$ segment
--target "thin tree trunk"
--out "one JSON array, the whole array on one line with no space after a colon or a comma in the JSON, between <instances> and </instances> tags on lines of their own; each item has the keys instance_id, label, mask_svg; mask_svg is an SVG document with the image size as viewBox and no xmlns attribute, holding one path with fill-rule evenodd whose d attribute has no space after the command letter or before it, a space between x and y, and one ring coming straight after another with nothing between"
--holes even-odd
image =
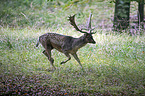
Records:
<instances>
[{"instance_id":1,"label":"thin tree trunk","mask_svg":"<svg viewBox=\"0 0 145 96\"><path fill-rule=\"evenodd\" d=\"M119 29L124 29L128 28L129 24L129 20L130 6L130 0L116 0L115 7L114 19L114 23L113 27L114 25L114 30L119 30L117 29L121 30Z\"/></svg>"},{"instance_id":2,"label":"thin tree trunk","mask_svg":"<svg viewBox=\"0 0 145 96\"><path fill-rule=\"evenodd\" d=\"M144 23L143 25L144 17L144 0L140 0L140 2L138 2L138 25L142 28L144 28Z\"/></svg>"}]
</instances>

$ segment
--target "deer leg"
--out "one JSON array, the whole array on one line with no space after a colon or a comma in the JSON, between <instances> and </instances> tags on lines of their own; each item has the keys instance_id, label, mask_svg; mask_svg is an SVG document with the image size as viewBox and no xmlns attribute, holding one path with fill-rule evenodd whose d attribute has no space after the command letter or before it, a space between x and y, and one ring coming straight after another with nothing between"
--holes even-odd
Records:
<instances>
[{"instance_id":1,"label":"deer leg","mask_svg":"<svg viewBox=\"0 0 145 96\"><path fill-rule=\"evenodd\" d=\"M47 58L48 56L46 52L46 50L45 50L42 52Z\"/></svg>"},{"instance_id":2,"label":"deer leg","mask_svg":"<svg viewBox=\"0 0 145 96\"><path fill-rule=\"evenodd\" d=\"M61 62L60 64L64 64L65 63L71 59L70 55L67 53L63 53L69 58L66 60Z\"/></svg>"},{"instance_id":3,"label":"deer leg","mask_svg":"<svg viewBox=\"0 0 145 96\"><path fill-rule=\"evenodd\" d=\"M76 53L72 54L73 58L74 57L81 67L83 70L83 67L81 63L79 58L78 57Z\"/></svg>"},{"instance_id":4,"label":"deer leg","mask_svg":"<svg viewBox=\"0 0 145 96\"><path fill-rule=\"evenodd\" d=\"M54 65L53 66L54 60L51 56L51 50L47 50L47 53L46 50L45 51L44 49L43 54L49 58L47 59L51 62L50 63L54 68L55 69L56 69Z\"/></svg>"}]
</instances>

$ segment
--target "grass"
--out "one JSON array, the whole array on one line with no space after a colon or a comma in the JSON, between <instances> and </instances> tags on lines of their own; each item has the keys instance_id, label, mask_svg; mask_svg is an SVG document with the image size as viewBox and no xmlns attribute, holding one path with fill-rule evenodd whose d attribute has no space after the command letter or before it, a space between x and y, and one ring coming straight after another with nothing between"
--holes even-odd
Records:
<instances>
[{"instance_id":1,"label":"grass","mask_svg":"<svg viewBox=\"0 0 145 96\"><path fill-rule=\"evenodd\" d=\"M23 29L1 28L1 44L0 51L1 55L0 59L1 87L4 88L3 82L8 83L8 85L10 81L16 80L18 85L24 86L24 89L33 88L37 85L38 88L48 86L55 91L53 94L56 92L58 92L63 94L92 95L144 95L145 79L145 52L144 54L145 48L145 36L130 36L126 34L120 34L116 35L112 33L105 35L105 33L95 33L94 38L97 43L96 45L89 44L79 50L78 54L81 61L85 70L85 72L82 71L78 63L73 59L63 65L58 64L63 60L67 58L64 55L55 50L53 52L53 56L57 70L53 70L53 68L48 61L46 57L42 55L43 48L39 46L39 48L35 48L35 46L37 39L40 34L46 33L49 29L31 29L27 28ZM53 31L58 33L65 34L71 32L72 35L76 31L67 30L67 32L60 28L60 31L53 29ZM31 83L26 83L26 81L34 81L33 77L37 81L35 85ZM76 38L82 34L76 33L75 36ZM27 80L21 80L25 83L20 83L20 79L22 79L24 78ZM45 91L42 91L46 94L49 94Z\"/></svg>"}]
</instances>

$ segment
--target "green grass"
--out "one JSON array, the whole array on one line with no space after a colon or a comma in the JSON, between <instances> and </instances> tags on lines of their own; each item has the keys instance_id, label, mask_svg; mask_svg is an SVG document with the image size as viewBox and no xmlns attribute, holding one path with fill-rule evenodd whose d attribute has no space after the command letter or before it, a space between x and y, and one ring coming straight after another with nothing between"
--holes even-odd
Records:
<instances>
[{"instance_id":1,"label":"green grass","mask_svg":"<svg viewBox=\"0 0 145 96\"><path fill-rule=\"evenodd\" d=\"M11 84L10 81L15 81L17 85L24 86L25 91L31 88L36 90L36 85L39 90L43 86L48 86L55 92L52 94L59 94L57 92L64 94L70 94L101 95L145 95L144 91L145 83L145 52L144 54L145 48L145 36L130 36L126 34L120 34L116 35L112 33L105 35L105 33L95 33L94 38L97 44L93 45L94 44L89 44L79 50L78 54L81 61L85 70L85 72L82 71L78 63L72 58L70 61L63 65L58 64L67 58L64 55L53 49L53 57L55 61L54 65L58 68L54 71L53 68L50 64L45 56L41 53L43 50L42 46L39 46L39 48L34 48L38 37L42 34L48 32L48 30L56 32L62 34L72 34L76 32L69 29L64 31L63 28L59 30L51 29L44 30L43 28L38 30L34 29L24 28L26 29L1 28L0 31L1 35L0 44L1 45L0 50L1 57L0 58L0 63L1 83L0 87L5 88L2 82L4 82L8 86L7 84ZM74 37L78 37L82 34L76 33ZM27 81L32 81L36 80L35 84ZM45 92L48 94L46 91L42 91Z\"/></svg>"}]
</instances>

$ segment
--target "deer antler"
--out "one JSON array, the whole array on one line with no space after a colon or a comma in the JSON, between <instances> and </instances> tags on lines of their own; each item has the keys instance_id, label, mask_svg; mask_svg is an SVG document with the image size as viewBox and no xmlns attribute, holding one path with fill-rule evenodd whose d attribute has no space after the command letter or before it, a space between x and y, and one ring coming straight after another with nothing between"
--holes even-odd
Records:
<instances>
[{"instance_id":1,"label":"deer antler","mask_svg":"<svg viewBox=\"0 0 145 96\"><path fill-rule=\"evenodd\" d=\"M76 24L75 21L75 15L71 16L69 16L68 20L69 20L71 25L78 31L82 33L86 33L95 34L97 32L90 32L95 29L94 27L92 30L91 25L91 19L92 13L90 13L90 15L88 19L87 25L87 29L82 28L84 29L79 29ZM83 30L85 30L90 31L88 32L82 31Z\"/></svg>"},{"instance_id":2,"label":"deer antler","mask_svg":"<svg viewBox=\"0 0 145 96\"><path fill-rule=\"evenodd\" d=\"M89 17L86 25L87 25L87 29L90 30L91 30L91 18L92 14L91 12Z\"/></svg>"},{"instance_id":3,"label":"deer antler","mask_svg":"<svg viewBox=\"0 0 145 96\"><path fill-rule=\"evenodd\" d=\"M79 29L76 24L75 21L75 15L71 16L69 16L68 20L69 20L71 25L78 31L82 33L88 33L86 32L85 32Z\"/></svg>"},{"instance_id":4,"label":"deer antler","mask_svg":"<svg viewBox=\"0 0 145 96\"><path fill-rule=\"evenodd\" d=\"M97 32L91 32L96 28L91 28L91 19L92 13L90 13L90 15L88 19L87 26L87 30L89 30L89 33L94 34Z\"/></svg>"}]
</instances>

